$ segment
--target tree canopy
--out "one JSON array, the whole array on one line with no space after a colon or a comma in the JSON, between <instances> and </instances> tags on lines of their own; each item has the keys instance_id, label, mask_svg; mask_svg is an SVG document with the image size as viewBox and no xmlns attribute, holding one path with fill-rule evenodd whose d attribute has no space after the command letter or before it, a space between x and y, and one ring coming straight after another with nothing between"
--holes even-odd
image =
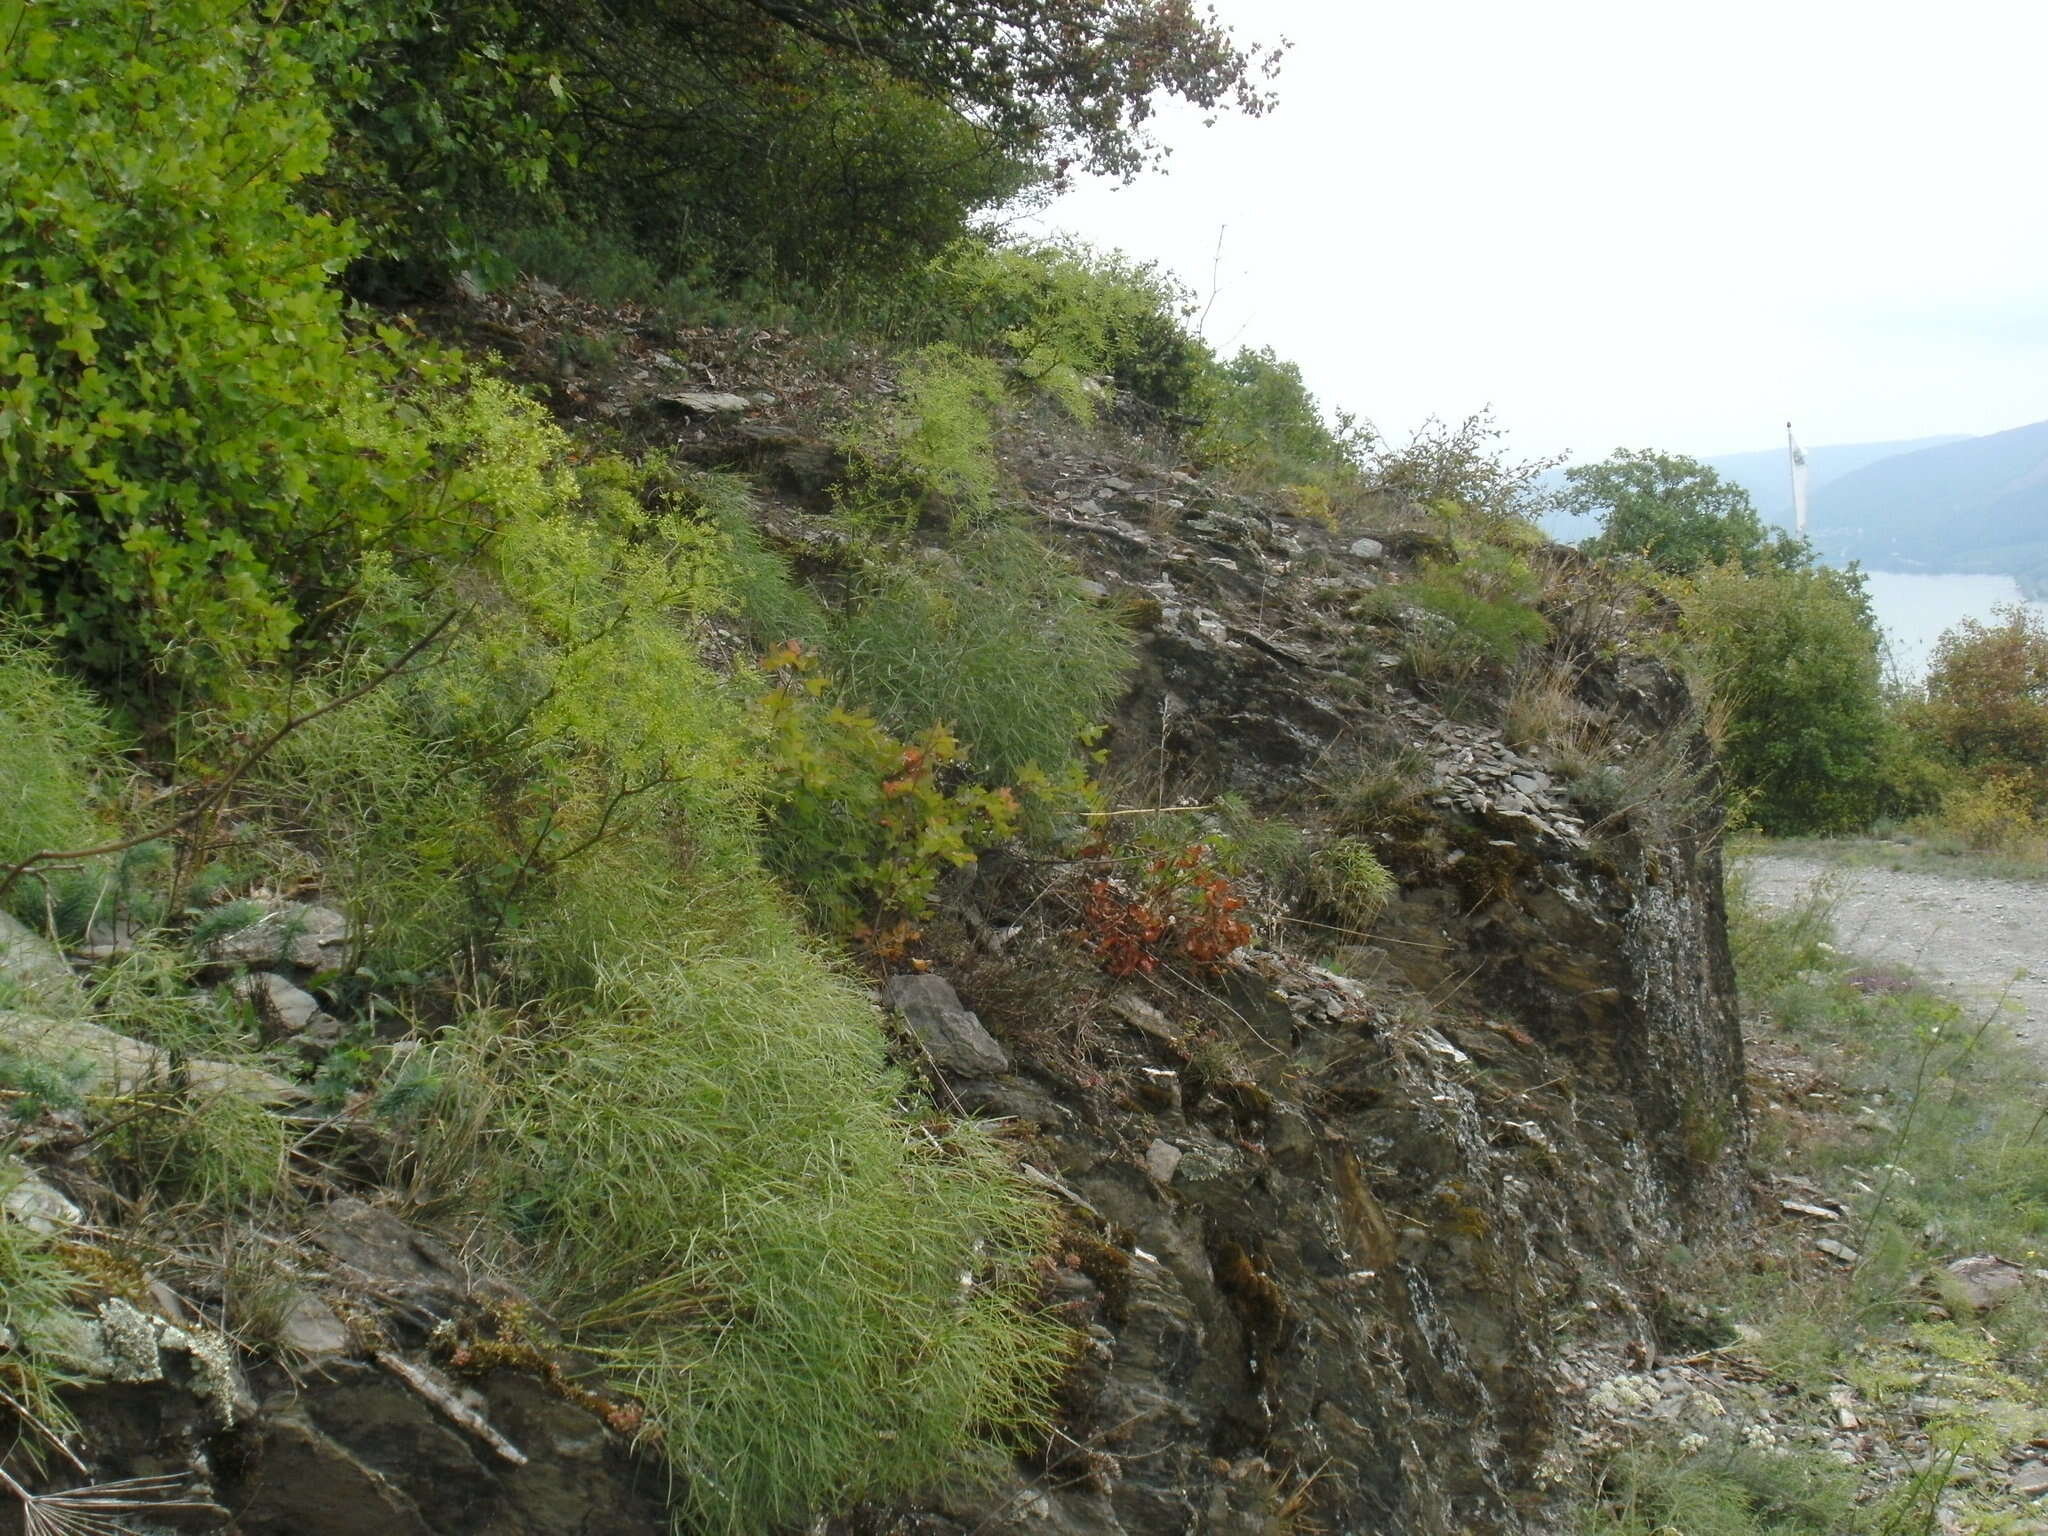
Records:
<instances>
[{"instance_id":1,"label":"tree canopy","mask_svg":"<svg viewBox=\"0 0 2048 1536\"><path fill-rule=\"evenodd\" d=\"M1720 756L1732 782L1747 797L1746 814L1771 834L1842 831L1864 826L1881 806L1888 732L1876 630L1860 573L1812 567L1751 573L1733 560L1700 568L1683 595L1684 627L1727 714Z\"/></svg>"},{"instance_id":2,"label":"tree canopy","mask_svg":"<svg viewBox=\"0 0 2048 1536\"><path fill-rule=\"evenodd\" d=\"M739 262L769 261L786 273L884 266L907 253L928 254L961 233L971 215L1078 170L1130 176L1159 158L1145 126L1161 96L1216 110L1262 113L1279 52L1244 46L1190 0L453 0L327 0L329 56L321 68L341 101L336 198L363 217L384 255L420 260L459 258L463 230L521 218L611 222L656 251L713 243Z\"/></svg>"},{"instance_id":3,"label":"tree canopy","mask_svg":"<svg viewBox=\"0 0 2048 1536\"><path fill-rule=\"evenodd\" d=\"M1974 774L2005 778L2019 784L2035 804L2048 804L2048 623L2025 607L2014 605L1999 608L1994 625L1967 618L1943 634L1934 651L1927 680L1924 719L1935 739L1955 764Z\"/></svg>"},{"instance_id":4,"label":"tree canopy","mask_svg":"<svg viewBox=\"0 0 2048 1536\"><path fill-rule=\"evenodd\" d=\"M1732 560L1746 570L1799 568L1811 562L1808 542L1765 527L1745 489L1724 480L1714 469L1693 458L1647 450L1618 450L1602 463L1569 468L1561 504L1573 514L1601 516L1602 530L1583 546L1595 554L1639 554L1661 570L1680 575Z\"/></svg>"}]
</instances>

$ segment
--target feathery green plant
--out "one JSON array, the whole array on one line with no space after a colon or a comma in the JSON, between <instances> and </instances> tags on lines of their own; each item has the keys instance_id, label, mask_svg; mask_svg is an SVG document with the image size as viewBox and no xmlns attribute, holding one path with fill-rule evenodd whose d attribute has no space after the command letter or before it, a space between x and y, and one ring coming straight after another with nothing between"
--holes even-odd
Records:
<instances>
[{"instance_id":1,"label":"feathery green plant","mask_svg":"<svg viewBox=\"0 0 2048 1536\"><path fill-rule=\"evenodd\" d=\"M944 722L961 738L983 783L1016 783L1032 764L1054 774L1078 758L1082 734L1112 706L1134 661L1130 637L1111 612L1092 602L1078 586L1072 564L1021 527L997 526L967 534L947 553L900 562L871 575L855 607L842 619L832 649L837 668L853 697L899 731L917 731Z\"/></svg>"},{"instance_id":2,"label":"feathery green plant","mask_svg":"<svg viewBox=\"0 0 2048 1536\"><path fill-rule=\"evenodd\" d=\"M812 1510L953 1480L998 1456L1005 1433L1037 1418L1062 1352L1061 1331L1025 1312L1029 1259L1046 1234L1046 1209L1010 1175L995 1144L972 1122L898 1116L903 1084L884 1066L874 1012L857 987L822 967L770 909L743 916L671 888L671 925L607 966L592 1007L558 1016L538 1031L479 1016L441 1049L481 1095L430 1155L478 1180L534 1257L575 1344L646 1403L677 1477L678 1502L697 1528L732 1532L764 1530Z\"/></svg>"}]
</instances>

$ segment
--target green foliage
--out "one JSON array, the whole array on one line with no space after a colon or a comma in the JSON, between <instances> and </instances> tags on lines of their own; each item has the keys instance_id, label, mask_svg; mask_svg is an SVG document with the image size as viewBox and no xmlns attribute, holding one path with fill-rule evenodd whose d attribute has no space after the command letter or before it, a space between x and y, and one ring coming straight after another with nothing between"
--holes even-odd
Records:
<instances>
[{"instance_id":1,"label":"green foliage","mask_svg":"<svg viewBox=\"0 0 2048 1536\"><path fill-rule=\"evenodd\" d=\"M1542 488L1542 477L1560 461L1553 459L1518 461L1509 458L1502 444L1506 434L1484 410L1451 424L1432 417L1398 448L1387 444L1374 454L1369 469L1371 481L1382 492L1434 510L1453 507L1471 535L1515 544L1527 543L1537 519L1555 499Z\"/></svg>"},{"instance_id":2,"label":"green foliage","mask_svg":"<svg viewBox=\"0 0 2048 1536\"><path fill-rule=\"evenodd\" d=\"M1804 973L1829 970L1835 966L1832 951L1834 893L1828 885L1818 884L1806 892L1803 899L1781 910L1766 909L1752 894L1747 873L1739 861L1734 861L1726 878L1729 946L1743 997L1761 1006Z\"/></svg>"},{"instance_id":3,"label":"green foliage","mask_svg":"<svg viewBox=\"0 0 2048 1536\"><path fill-rule=\"evenodd\" d=\"M1724 481L1711 467L1691 458L1648 451L1617 450L1606 462L1567 468L1563 507L1574 514L1601 516L1602 530L1583 547L1599 555L1638 554L1663 571L1680 574L1735 562L1748 571L1797 569L1812 562L1812 549L1804 540L1766 529L1744 488Z\"/></svg>"},{"instance_id":4,"label":"green foliage","mask_svg":"<svg viewBox=\"0 0 2048 1536\"><path fill-rule=\"evenodd\" d=\"M1454 559L1425 560L1419 577L1406 588L1424 610L1442 622L1411 636L1404 650L1409 670L1420 684L1454 687L1483 671L1498 671L1549 636L1548 624L1534 606L1542 583L1521 551L1497 543L1465 541Z\"/></svg>"},{"instance_id":5,"label":"green foliage","mask_svg":"<svg viewBox=\"0 0 2048 1536\"><path fill-rule=\"evenodd\" d=\"M216 1212L242 1209L279 1193L287 1185L293 1134L291 1124L275 1110L231 1088L208 1083L179 1093L152 1093L107 1133L109 1151L132 1168L138 1181L157 1193Z\"/></svg>"},{"instance_id":6,"label":"green foliage","mask_svg":"<svg viewBox=\"0 0 2048 1536\"><path fill-rule=\"evenodd\" d=\"M2040 850L2045 830L2035 811L2036 802L2031 786L2023 780L1995 775L1954 789L1942 802L1939 825L1973 851L2017 856Z\"/></svg>"},{"instance_id":7,"label":"green foliage","mask_svg":"<svg viewBox=\"0 0 2048 1536\"><path fill-rule=\"evenodd\" d=\"M671 858L701 866L707 879L750 861L752 770L740 706L699 659L693 617L727 604L718 530L662 501L644 506L636 473L614 459L574 464L568 441L532 404L501 385L482 384L428 406L430 430L462 451L453 471L456 493L480 504L501 527L485 566L466 577L467 618L427 661L290 736L256 774L279 819L318 849L330 874L360 907L373 967L431 971L468 947L526 932L517 953L533 964L578 970L579 939L561 929L565 889L608 839L672 837ZM432 594L391 572L372 572L367 601L339 665L325 679L296 679L270 708L307 708L375 675L436 618ZM547 912L546 940L531 921Z\"/></svg>"},{"instance_id":8,"label":"green foliage","mask_svg":"<svg viewBox=\"0 0 2048 1536\"><path fill-rule=\"evenodd\" d=\"M1670 1531L1690 1536L1851 1536L1890 1530L1880 1511L1858 1509L1858 1481L1850 1470L1816 1453L1797 1454L1748 1446L1731 1439L1687 1455L1654 1447L1633 1448L1616 1459L1599 1510L1582 1528L1586 1536L1661 1536Z\"/></svg>"},{"instance_id":9,"label":"green foliage","mask_svg":"<svg viewBox=\"0 0 2048 1536\"><path fill-rule=\"evenodd\" d=\"M1214 833L1210 843L1212 855L1220 870L1234 878L1250 871L1272 888L1283 891L1298 884L1306 870L1311 848L1303 830L1288 820L1259 816L1241 795L1226 793L1217 797L1214 813Z\"/></svg>"},{"instance_id":10,"label":"green foliage","mask_svg":"<svg viewBox=\"0 0 2048 1536\"><path fill-rule=\"evenodd\" d=\"M1206 372L1207 351L1183 326L1189 295L1173 278L1152 264L1135 264L1118 254L1105 255L1078 245L1010 245L977 238L956 242L932 262L905 296L917 313L906 322L976 351L1001 353L1023 379L1061 402L1077 419L1089 420L1094 411L1093 377L1109 375L1118 387L1160 409L1187 406Z\"/></svg>"},{"instance_id":11,"label":"green foliage","mask_svg":"<svg viewBox=\"0 0 2048 1536\"><path fill-rule=\"evenodd\" d=\"M1361 931L1369 928L1399 891L1396 880L1366 843L1345 839L1318 850L1310 862L1310 883L1317 896L1338 914L1350 928Z\"/></svg>"},{"instance_id":12,"label":"green foliage","mask_svg":"<svg viewBox=\"0 0 2048 1536\"><path fill-rule=\"evenodd\" d=\"M970 520L985 516L992 508L999 478L994 441L996 414L1005 399L1001 374L994 362L944 342L925 349L902 363L895 402L850 425L842 437L849 461L848 479L834 490L841 510L856 525L882 532L908 532L934 506Z\"/></svg>"},{"instance_id":13,"label":"green foliage","mask_svg":"<svg viewBox=\"0 0 2048 1536\"><path fill-rule=\"evenodd\" d=\"M943 726L932 726L908 742L896 740L870 717L835 705L826 697L829 684L806 654L789 647L765 657L762 665L782 678L760 703L763 744L768 765L766 857L830 929L851 933L880 933L886 919L927 917L937 880L947 869L971 863L977 852L1005 840L1016 827L1018 802L1010 790L967 785L948 790L940 781L961 760L960 748Z\"/></svg>"},{"instance_id":14,"label":"green foliage","mask_svg":"<svg viewBox=\"0 0 2048 1536\"><path fill-rule=\"evenodd\" d=\"M46 652L16 630L0 629L0 866L11 865L39 851L66 851L94 846L107 840L106 828L94 818L95 778L117 745L103 712L84 690L57 672ZM43 918L47 887L44 877L24 877L9 893L9 907L32 923Z\"/></svg>"},{"instance_id":15,"label":"green foliage","mask_svg":"<svg viewBox=\"0 0 2048 1536\"><path fill-rule=\"evenodd\" d=\"M92 1064L80 1061L53 1061L48 1055L24 1053L10 1043L0 1043L0 1091L4 1091L6 1116L18 1122L33 1122L50 1110L74 1109L81 1104L83 1087L93 1076ZM5 993L10 979L0 974L0 1011L14 1005Z\"/></svg>"},{"instance_id":16,"label":"green foliage","mask_svg":"<svg viewBox=\"0 0 2048 1536\"><path fill-rule=\"evenodd\" d=\"M1388 830L1413 813L1413 809L1431 782L1433 763L1427 752L1405 742L1387 742L1367 750L1335 777L1328 790L1329 804L1339 831L1358 836Z\"/></svg>"},{"instance_id":17,"label":"green foliage","mask_svg":"<svg viewBox=\"0 0 2048 1536\"><path fill-rule=\"evenodd\" d=\"M801 276L898 270L964 234L975 212L1003 204L1079 159L1124 174L1146 161L1143 125L1156 93L1257 112L1266 101L1252 80L1262 64L1188 7L1143 0L977 0L938 12L906 11L888 0L760 5L747 0L708 0L685 8L601 6L568 0L521 6L484 0L451 9L421 0L330 0L300 47L313 58L342 122L337 163L324 195L361 213L382 255L434 266L469 264L490 227L539 219L617 228L660 262L693 251L716 251L732 273L766 268Z\"/></svg>"},{"instance_id":18,"label":"green foliage","mask_svg":"<svg viewBox=\"0 0 2048 1536\"><path fill-rule=\"evenodd\" d=\"M73 1421L61 1395L63 1388L78 1384L78 1377L61 1363L76 1323L68 1303L70 1293L81 1279L65 1262L55 1243L17 1220L0 1217L0 1331L10 1342L0 1354L0 1390L7 1392L11 1407L54 1433L70 1428ZM37 1433L18 1430L9 1449L36 1463L45 1452ZM14 1168L0 1164L0 1195L4 1195L19 1177Z\"/></svg>"},{"instance_id":19,"label":"green foliage","mask_svg":"<svg viewBox=\"0 0 2048 1536\"><path fill-rule=\"evenodd\" d=\"M2037 810L2048 810L2048 623L2028 608L2016 605L1997 610L1998 623L1987 625L1968 617L1941 637L1931 658L1924 705L1913 713L1913 723L1965 772L1980 781L1998 777L2016 785Z\"/></svg>"},{"instance_id":20,"label":"green foliage","mask_svg":"<svg viewBox=\"0 0 2048 1536\"><path fill-rule=\"evenodd\" d=\"M1297 365L1281 359L1269 348L1243 349L1227 363L1212 368L1197 406L1205 418L1193 438L1196 455L1207 463L1269 485L1316 488L1326 504L1332 493L1355 493L1363 488L1363 467L1375 440L1369 428L1347 413L1338 413L1334 426L1326 422Z\"/></svg>"},{"instance_id":21,"label":"green foliage","mask_svg":"<svg viewBox=\"0 0 2048 1536\"><path fill-rule=\"evenodd\" d=\"M784 699L801 722L778 747L747 687L712 674L698 657L700 618L736 604L717 484L575 455L533 406L501 387L481 386L427 407L458 492L488 509L500 535L457 583L467 618L417 665L294 734L255 773L256 813L317 847L333 882L357 904L369 964L382 976L435 973L503 1006L458 1028L384 1098L422 1137L421 1191L466 1209L537 1274L537 1289L589 1359L646 1403L694 1529L763 1530L817 1509L971 1472L1042 1408L1062 1335L1019 1306L1046 1214L972 1125L920 1122L917 1101L883 1063L883 1032L863 992L800 941L757 851L784 777L889 753L900 794L875 775L872 806L934 870L961 847L966 818L992 820L1002 796L937 790L938 763L907 765L905 744L840 720L810 696ZM303 710L375 675L437 617L433 594L402 574L373 568L365 601L327 675L300 675L270 708ZM262 1163L216 1118L199 1148L171 1149L220 1190ZM829 888L839 865L795 862L791 882Z\"/></svg>"},{"instance_id":22,"label":"green foliage","mask_svg":"<svg viewBox=\"0 0 2048 1536\"><path fill-rule=\"evenodd\" d=\"M19 7L0 99L0 154L12 177L0 224L0 516L11 546L0 599L57 629L68 648L126 694L148 693L168 677L221 685L239 660L277 654L305 621L325 614L350 590L365 550L442 543L462 536L425 511L417 486L431 477L424 439L387 428L396 367L377 344L350 339L328 278L352 249L343 227L293 205L293 184L319 165L327 140L306 67L291 54L292 29L267 26L234 0L165 0L140 12L119 0L78 0L60 21L47 7Z\"/></svg>"},{"instance_id":23,"label":"green foliage","mask_svg":"<svg viewBox=\"0 0 2048 1536\"><path fill-rule=\"evenodd\" d=\"M537 1258L553 1306L575 1345L649 1407L690 1529L741 1532L776 1528L818 1509L893 1495L986 1470L1004 1434L1040 1413L1061 1352L1058 1330L1023 1314L1028 1261L1046 1231L1046 1211L1008 1174L996 1145L970 1122L903 1123L891 1111L904 1087L883 1065L873 1011L856 987L796 945L772 913L756 913L742 934L713 939L701 901L672 886L669 924L608 967L596 1006L531 1035L505 1021L476 1020L442 1050L469 1058L456 1071L483 1094L470 1107L480 1139L459 1135L441 1149L454 1179L485 1188Z\"/></svg>"},{"instance_id":24,"label":"green foliage","mask_svg":"<svg viewBox=\"0 0 2048 1536\"><path fill-rule=\"evenodd\" d=\"M1879 675L1878 638L1859 574L1822 569L1761 570L1753 573L1733 563L1703 567L1682 594L1682 628L1728 717L1721 757L1734 786L1747 795L1746 810L1760 828L1773 833L1847 829L1867 824L1882 802L1886 722Z\"/></svg>"},{"instance_id":25,"label":"green foliage","mask_svg":"<svg viewBox=\"0 0 2048 1536\"><path fill-rule=\"evenodd\" d=\"M817 598L795 578L789 562L770 545L757 522L755 505L745 481L736 476L700 471L677 471L666 491L676 509L716 530L721 539L721 609L739 619L763 651L796 642L810 649L825 644L830 620Z\"/></svg>"},{"instance_id":26,"label":"green foliage","mask_svg":"<svg viewBox=\"0 0 2048 1536\"><path fill-rule=\"evenodd\" d=\"M1079 590L1071 563L1021 528L997 526L966 534L951 551L921 560L904 559L870 576L856 604L840 624L831 652L850 695L896 730L910 732L945 723L964 743L976 774L986 784L1021 784L1034 767L1056 777L1077 758L1082 736L1117 699L1132 661L1130 636L1111 614Z\"/></svg>"}]
</instances>

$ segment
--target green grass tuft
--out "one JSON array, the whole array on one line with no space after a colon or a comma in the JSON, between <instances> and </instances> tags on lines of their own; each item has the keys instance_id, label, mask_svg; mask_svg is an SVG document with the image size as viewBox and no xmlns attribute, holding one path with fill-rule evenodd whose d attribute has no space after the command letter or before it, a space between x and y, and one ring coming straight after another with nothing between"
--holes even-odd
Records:
<instances>
[{"instance_id":1,"label":"green grass tuft","mask_svg":"<svg viewBox=\"0 0 2048 1536\"><path fill-rule=\"evenodd\" d=\"M1064 1348L1061 1330L1025 1312L1027 1262L1047 1233L1045 1209L1010 1176L996 1147L973 1123L899 1117L903 1085L884 1065L875 1013L856 986L829 973L767 912L756 916L750 949L694 932L685 900L661 949L608 969L595 1005L534 1030L479 1016L441 1049L455 1075L483 1088L465 1117L442 1119L442 1166L467 1170L530 1251L575 1345L647 1404L677 1478L678 1504L693 1527L731 1532L764 1530L812 1511L953 1480L991 1463L1009 1430L1038 1420Z\"/></svg>"},{"instance_id":2,"label":"green grass tuft","mask_svg":"<svg viewBox=\"0 0 2048 1536\"><path fill-rule=\"evenodd\" d=\"M966 535L950 553L895 566L872 576L860 602L841 625L833 648L840 673L858 702L906 734L944 722L964 741L984 783L1014 783L1032 763L1053 774L1078 758L1082 733L1113 706L1133 661L1130 637L1109 613L1079 590L1071 563L1021 528L996 527Z\"/></svg>"},{"instance_id":3,"label":"green grass tuft","mask_svg":"<svg viewBox=\"0 0 2048 1536\"><path fill-rule=\"evenodd\" d=\"M107 841L106 827L94 815L96 776L117 744L102 710L81 687L64 677L24 631L11 625L0 627L0 865L12 865L37 852L79 849ZM47 919L46 905L56 887L32 874L14 883L6 906L25 921L40 927Z\"/></svg>"}]
</instances>

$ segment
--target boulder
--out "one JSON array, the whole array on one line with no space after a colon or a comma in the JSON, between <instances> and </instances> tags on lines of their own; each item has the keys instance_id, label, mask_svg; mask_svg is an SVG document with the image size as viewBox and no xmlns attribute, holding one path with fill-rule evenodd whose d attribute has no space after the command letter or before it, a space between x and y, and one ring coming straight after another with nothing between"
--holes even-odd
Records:
<instances>
[{"instance_id":1,"label":"boulder","mask_svg":"<svg viewBox=\"0 0 2048 1536\"><path fill-rule=\"evenodd\" d=\"M936 975L902 975L891 978L881 992L884 1005L898 1012L923 1045L932 1062L943 1071L969 1076L995 1076L1009 1071L1009 1056L987 1031L974 1013L963 1006L951 984Z\"/></svg>"},{"instance_id":2,"label":"boulder","mask_svg":"<svg viewBox=\"0 0 2048 1536\"><path fill-rule=\"evenodd\" d=\"M185 1062L185 1082L189 1091L202 1098L239 1097L264 1106L282 1108L304 1104L312 1098L307 1089L277 1074L249 1064L192 1057Z\"/></svg>"},{"instance_id":3,"label":"boulder","mask_svg":"<svg viewBox=\"0 0 2048 1536\"><path fill-rule=\"evenodd\" d=\"M1980 1312L1993 1310L2010 1298L2024 1286L2028 1275L2023 1266L1993 1255L1968 1256L1951 1262L1946 1269L1956 1288L1974 1309Z\"/></svg>"},{"instance_id":4,"label":"boulder","mask_svg":"<svg viewBox=\"0 0 2048 1536\"><path fill-rule=\"evenodd\" d=\"M73 1076L81 1093L127 1095L151 1082L168 1077L169 1057L155 1046L81 1020L56 1018L43 1014L0 1010L0 1044Z\"/></svg>"},{"instance_id":5,"label":"boulder","mask_svg":"<svg viewBox=\"0 0 2048 1536\"><path fill-rule=\"evenodd\" d=\"M235 978L227 985L232 994L252 1005L265 1040L310 1038L330 1042L340 1034L341 1023L323 1011L315 997L276 973L258 971Z\"/></svg>"},{"instance_id":6,"label":"boulder","mask_svg":"<svg viewBox=\"0 0 2048 1536\"><path fill-rule=\"evenodd\" d=\"M278 903L248 925L215 939L207 948L209 960L261 968L285 965L314 972L340 969L347 963L352 931L346 915L328 906L301 903Z\"/></svg>"},{"instance_id":7,"label":"boulder","mask_svg":"<svg viewBox=\"0 0 2048 1536\"><path fill-rule=\"evenodd\" d=\"M754 403L742 395L715 391L686 391L655 397L654 405L671 414L687 417L716 416L741 413L749 409Z\"/></svg>"},{"instance_id":8,"label":"boulder","mask_svg":"<svg viewBox=\"0 0 2048 1536\"><path fill-rule=\"evenodd\" d=\"M84 992L59 951L48 941L4 912L0 911L0 978L12 983L12 988L0 989L0 1001L11 991L18 1000L15 1005L35 1010L70 1014L83 1010Z\"/></svg>"},{"instance_id":9,"label":"boulder","mask_svg":"<svg viewBox=\"0 0 2048 1536\"><path fill-rule=\"evenodd\" d=\"M79 1224L85 1218L80 1208L55 1187L31 1171L26 1164L17 1159L0 1168L0 1211L35 1232L47 1235Z\"/></svg>"}]
</instances>

